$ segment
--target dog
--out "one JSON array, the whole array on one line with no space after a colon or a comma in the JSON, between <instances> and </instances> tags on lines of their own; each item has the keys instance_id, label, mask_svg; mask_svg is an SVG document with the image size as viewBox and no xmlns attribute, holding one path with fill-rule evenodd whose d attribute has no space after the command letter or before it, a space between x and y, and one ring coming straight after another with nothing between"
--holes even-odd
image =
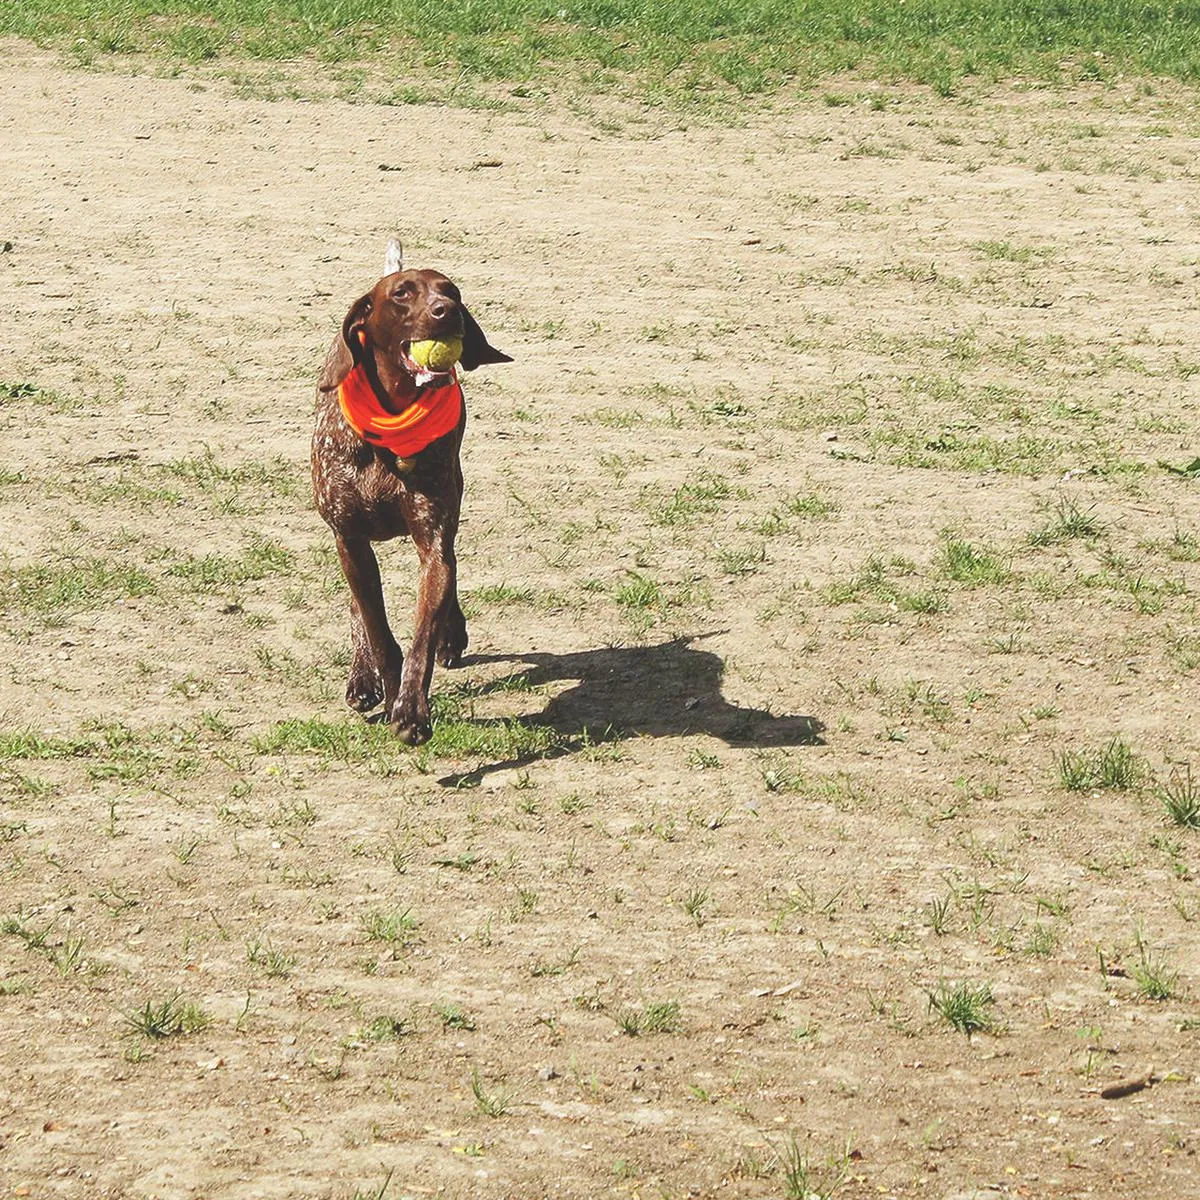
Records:
<instances>
[{"instance_id":1,"label":"dog","mask_svg":"<svg viewBox=\"0 0 1200 1200\"><path fill-rule=\"evenodd\" d=\"M449 278L433 269L405 270L400 242L392 240L386 248L383 277L350 306L319 376L311 458L315 507L334 534L338 556L349 588L352 655L346 698L350 707L365 713L383 703L385 718L399 739L410 745L422 744L432 736L428 694L435 660L447 668L460 665L468 643L467 625L458 599L455 547L463 490L460 450L467 413L455 367L440 372L419 365L409 354L415 341L462 339L461 368L468 370L513 359L492 347ZM387 622L379 565L372 544L408 534L421 562L415 632L405 659Z\"/></svg>"}]
</instances>

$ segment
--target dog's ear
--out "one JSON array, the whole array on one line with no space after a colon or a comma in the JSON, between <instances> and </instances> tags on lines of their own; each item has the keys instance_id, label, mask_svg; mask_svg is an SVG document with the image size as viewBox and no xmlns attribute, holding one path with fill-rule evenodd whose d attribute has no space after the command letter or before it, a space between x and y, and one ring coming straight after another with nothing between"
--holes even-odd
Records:
<instances>
[{"instance_id":1,"label":"dog's ear","mask_svg":"<svg viewBox=\"0 0 1200 1200\"><path fill-rule=\"evenodd\" d=\"M512 357L497 350L489 344L482 330L465 306L461 309L464 323L463 350L461 364L465 370L473 370L484 364L511 362Z\"/></svg>"},{"instance_id":2,"label":"dog's ear","mask_svg":"<svg viewBox=\"0 0 1200 1200\"><path fill-rule=\"evenodd\" d=\"M341 384L360 359L363 343L362 338L365 322L371 311L373 302L373 294L368 292L353 303L347 313L342 326L341 338L334 342L327 357L318 382L318 389L323 392L333 391Z\"/></svg>"}]
</instances>

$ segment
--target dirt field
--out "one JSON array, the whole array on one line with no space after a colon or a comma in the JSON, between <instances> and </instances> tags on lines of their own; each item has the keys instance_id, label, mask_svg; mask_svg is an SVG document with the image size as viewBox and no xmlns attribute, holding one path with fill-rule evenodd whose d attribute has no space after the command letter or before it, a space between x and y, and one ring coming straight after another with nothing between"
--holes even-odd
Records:
<instances>
[{"instance_id":1,"label":"dirt field","mask_svg":"<svg viewBox=\"0 0 1200 1200\"><path fill-rule=\"evenodd\" d=\"M14 45L0 66L4 322L0 465L0 1195L42 1197L809 1197L1194 1197L1200 1122L1200 833L1166 814L1196 793L1200 480L1172 472L1200 455L1200 250L1195 95L1156 84L950 98L846 80L733 126L660 113L570 111L515 97L495 111L237 98L228 84L74 72ZM344 708L347 597L306 483L313 376L348 304L375 279L393 230L418 264L451 273L494 342L517 361L470 376L461 577L473 641L467 667L434 675L442 719L431 747L411 753ZM415 592L412 552L398 545L384 556L397 628L406 630Z\"/></svg>"}]
</instances>

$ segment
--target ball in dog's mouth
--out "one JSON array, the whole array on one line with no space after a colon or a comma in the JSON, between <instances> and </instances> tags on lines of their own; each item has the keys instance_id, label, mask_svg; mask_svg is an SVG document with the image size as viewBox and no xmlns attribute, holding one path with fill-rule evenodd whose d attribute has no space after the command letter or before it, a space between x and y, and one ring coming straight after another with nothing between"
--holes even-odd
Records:
<instances>
[{"instance_id":1,"label":"ball in dog's mouth","mask_svg":"<svg viewBox=\"0 0 1200 1200\"><path fill-rule=\"evenodd\" d=\"M408 365L416 369L413 373L449 374L461 358L463 351L463 340L460 336L441 339L429 339L409 343L404 353Z\"/></svg>"}]
</instances>

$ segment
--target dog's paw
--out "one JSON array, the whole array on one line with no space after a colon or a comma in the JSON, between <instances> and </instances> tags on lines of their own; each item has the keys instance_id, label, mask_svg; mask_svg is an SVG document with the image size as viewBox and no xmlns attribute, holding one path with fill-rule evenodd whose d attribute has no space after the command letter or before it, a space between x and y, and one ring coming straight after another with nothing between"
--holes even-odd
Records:
<instances>
[{"instance_id":1,"label":"dog's paw","mask_svg":"<svg viewBox=\"0 0 1200 1200\"><path fill-rule=\"evenodd\" d=\"M346 694L347 704L356 711L366 713L377 707L384 700L384 689L377 672L367 672L352 672L347 685Z\"/></svg>"},{"instance_id":2,"label":"dog's paw","mask_svg":"<svg viewBox=\"0 0 1200 1200\"><path fill-rule=\"evenodd\" d=\"M409 720L393 718L390 724L392 731L399 740L407 745L415 747L423 744L429 741L432 734L432 729L429 720L420 718Z\"/></svg>"},{"instance_id":3,"label":"dog's paw","mask_svg":"<svg viewBox=\"0 0 1200 1200\"><path fill-rule=\"evenodd\" d=\"M455 646L443 645L438 650L436 658L439 665L449 669L456 669L462 665L465 645L460 647Z\"/></svg>"},{"instance_id":4,"label":"dog's paw","mask_svg":"<svg viewBox=\"0 0 1200 1200\"><path fill-rule=\"evenodd\" d=\"M445 668L453 669L461 666L468 643L468 636L465 621L460 614L457 621L452 620L450 628L445 632L440 640L436 653L436 661Z\"/></svg>"},{"instance_id":5,"label":"dog's paw","mask_svg":"<svg viewBox=\"0 0 1200 1200\"><path fill-rule=\"evenodd\" d=\"M410 746L419 746L428 741L432 735L431 719L427 700L422 697L415 699L398 696L390 704L388 710L388 719L391 730L400 741Z\"/></svg>"}]
</instances>

